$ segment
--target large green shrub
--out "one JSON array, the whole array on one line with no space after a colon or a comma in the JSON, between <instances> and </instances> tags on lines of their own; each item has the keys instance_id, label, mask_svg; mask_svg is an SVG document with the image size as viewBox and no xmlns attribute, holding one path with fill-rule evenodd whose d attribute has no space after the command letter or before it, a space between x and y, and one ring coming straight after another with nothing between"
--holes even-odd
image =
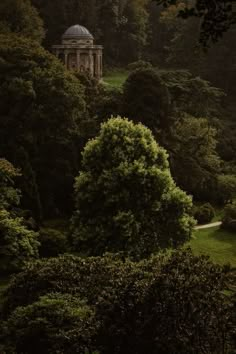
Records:
<instances>
[{"instance_id":1,"label":"large green shrub","mask_svg":"<svg viewBox=\"0 0 236 354\"><path fill-rule=\"evenodd\" d=\"M193 214L195 219L197 220L199 224L203 224L208 223L212 220L215 214L215 213L214 209L210 203L206 203L204 204L199 206L195 206L193 210Z\"/></svg>"},{"instance_id":2,"label":"large green shrub","mask_svg":"<svg viewBox=\"0 0 236 354\"><path fill-rule=\"evenodd\" d=\"M193 220L189 215L192 204L191 199L175 185L170 173L166 152L155 141L150 130L140 124L136 125L125 119L113 118L103 124L99 136L87 144L83 152L82 169L75 182L75 193L76 209L72 221L72 242L75 250L89 255L100 255L107 251L112 252L122 252L137 259L148 256L161 247L178 246L189 240L193 224Z\"/></svg>"}]
</instances>

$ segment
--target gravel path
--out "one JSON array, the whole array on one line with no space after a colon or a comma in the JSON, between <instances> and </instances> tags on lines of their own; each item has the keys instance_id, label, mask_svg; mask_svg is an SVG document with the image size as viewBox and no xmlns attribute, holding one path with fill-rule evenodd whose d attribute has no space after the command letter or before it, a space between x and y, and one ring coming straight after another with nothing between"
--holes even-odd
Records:
<instances>
[{"instance_id":1,"label":"gravel path","mask_svg":"<svg viewBox=\"0 0 236 354\"><path fill-rule=\"evenodd\" d=\"M221 222L216 222L212 223L204 225L200 225L195 227L196 230L203 229L211 228L214 227L219 226L223 223Z\"/></svg>"}]
</instances>

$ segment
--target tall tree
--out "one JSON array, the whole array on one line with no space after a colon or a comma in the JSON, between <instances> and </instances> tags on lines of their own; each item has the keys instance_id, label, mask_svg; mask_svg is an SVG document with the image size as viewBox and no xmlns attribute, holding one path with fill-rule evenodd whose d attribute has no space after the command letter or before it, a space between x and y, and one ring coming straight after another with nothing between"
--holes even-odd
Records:
<instances>
[{"instance_id":1,"label":"tall tree","mask_svg":"<svg viewBox=\"0 0 236 354\"><path fill-rule=\"evenodd\" d=\"M87 144L83 153L82 170L75 184L75 192L76 208L72 222L72 239L75 250L92 255L100 255L107 251L116 252L122 252L136 259L148 256L160 247L177 246L183 244L190 237L193 224L193 220L188 214L191 207L191 198L175 185L170 173L166 152L158 146L153 137L150 130L140 124L136 125L132 122L122 118L113 118L103 124L99 136Z\"/></svg>"},{"instance_id":2,"label":"tall tree","mask_svg":"<svg viewBox=\"0 0 236 354\"><path fill-rule=\"evenodd\" d=\"M57 208L67 209L72 191L73 178L78 168L78 154L79 146L78 135L79 131L78 127L81 120L86 116L83 95L83 89L78 80L65 70L64 66L53 56L47 52L36 43L25 38L14 35L0 35L0 147L3 155L25 171L26 167L25 158L27 159L28 171L29 175L25 177L27 181L33 176L37 183L41 202L45 212L55 214ZM19 152L25 150L24 159L19 159ZM29 183L24 183L27 190L25 196L30 192ZM33 204L30 198L28 207ZM33 188L33 195L37 189Z\"/></svg>"},{"instance_id":3,"label":"tall tree","mask_svg":"<svg viewBox=\"0 0 236 354\"><path fill-rule=\"evenodd\" d=\"M41 42L44 37L43 23L37 11L31 4L29 0L1 0L0 5L0 32L6 32L10 31L38 41Z\"/></svg>"}]
</instances>

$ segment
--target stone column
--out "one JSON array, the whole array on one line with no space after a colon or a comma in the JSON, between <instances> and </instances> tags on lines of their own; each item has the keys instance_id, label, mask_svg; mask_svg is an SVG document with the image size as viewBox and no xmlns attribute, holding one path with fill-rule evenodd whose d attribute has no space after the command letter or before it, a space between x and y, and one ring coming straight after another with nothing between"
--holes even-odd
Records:
<instances>
[{"instance_id":1,"label":"stone column","mask_svg":"<svg viewBox=\"0 0 236 354\"><path fill-rule=\"evenodd\" d=\"M96 53L96 57L94 58L96 58L95 62L96 61L95 66L96 70L95 68L95 75L97 79L99 76L99 55L97 51Z\"/></svg>"},{"instance_id":2,"label":"stone column","mask_svg":"<svg viewBox=\"0 0 236 354\"><path fill-rule=\"evenodd\" d=\"M101 50L100 58L101 72L100 73L102 79L103 76L103 54Z\"/></svg>"},{"instance_id":3,"label":"stone column","mask_svg":"<svg viewBox=\"0 0 236 354\"><path fill-rule=\"evenodd\" d=\"M99 80L102 76L102 53L100 50L98 56L99 58L98 63L99 67L98 74Z\"/></svg>"},{"instance_id":4,"label":"stone column","mask_svg":"<svg viewBox=\"0 0 236 354\"><path fill-rule=\"evenodd\" d=\"M99 80L100 76L100 55L98 51L97 53L97 77Z\"/></svg>"},{"instance_id":5,"label":"stone column","mask_svg":"<svg viewBox=\"0 0 236 354\"><path fill-rule=\"evenodd\" d=\"M89 50L89 71L91 76L93 77L94 71L94 63L92 50Z\"/></svg>"},{"instance_id":6,"label":"stone column","mask_svg":"<svg viewBox=\"0 0 236 354\"><path fill-rule=\"evenodd\" d=\"M77 61L77 70L80 71L80 50L78 50L76 51Z\"/></svg>"},{"instance_id":7,"label":"stone column","mask_svg":"<svg viewBox=\"0 0 236 354\"><path fill-rule=\"evenodd\" d=\"M68 54L65 50L64 56L65 54L65 66L68 70Z\"/></svg>"}]
</instances>

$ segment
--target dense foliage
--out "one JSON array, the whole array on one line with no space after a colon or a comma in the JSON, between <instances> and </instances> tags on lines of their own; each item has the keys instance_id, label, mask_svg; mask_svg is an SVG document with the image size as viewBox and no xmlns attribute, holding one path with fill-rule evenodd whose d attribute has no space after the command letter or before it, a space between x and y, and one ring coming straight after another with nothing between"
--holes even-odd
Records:
<instances>
[{"instance_id":1,"label":"dense foliage","mask_svg":"<svg viewBox=\"0 0 236 354\"><path fill-rule=\"evenodd\" d=\"M137 122L141 122L142 123L154 131L158 129L166 129L170 126L169 97L168 90L155 70L151 69L138 69L130 74L124 85L123 99L124 101L124 115Z\"/></svg>"},{"instance_id":2,"label":"dense foliage","mask_svg":"<svg viewBox=\"0 0 236 354\"><path fill-rule=\"evenodd\" d=\"M1 341L2 349L22 350L26 353L33 353L36 347L46 352L58 349L62 353L70 353L72 347L74 352L83 353L81 346L87 346L88 351L96 349L102 353L147 353L171 353L177 351L181 353L195 353L203 350L207 353L221 353L229 348L232 321L230 299L225 303L225 296L222 291L226 286L226 277L221 268L212 264L206 257L195 257L188 251L178 251L168 256L161 255L139 263L133 263L128 260L122 261L113 257L80 258L71 256L66 256L33 263L14 279L5 293L5 301L2 314L5 318L2 322Z\"/></svg>"},{"instance_id":3,"label":"dense foliage","mask_svg":"<svg viewBox=\"0 0 236 354\"><path fill-rule=\"evenodd\" d=\"M70 295L53 293L42 297L33 304L26 307L19 307L14 311L6 322L2 326L2 333L0 337L5 342L1 349L7 352L46 354L57 353L86 353L87 348L91 348L91 338L96 327L93 323L94 319L93 313L85 303L77 298Z\"/></svg>"},{"instance_id":4,"label":"dense foliage","mask_svg":"<svg viewBox=\"0 0 236 354\"><path fill-rule=\"evenodd\" d=\"M222 228L232 232L235 232L236 230L236 204L234 201L234 203L226 205L224 211L224 215L223 219Z\"/></svg>"},{"instance_id":5,"label":"dense foliage","mask_svg":"<svg viewBox=\"0 0 236 354\"><path fill-rule=\"evenodd\" d=\"M193 209L193 213L194 217L198 222L200 224L205 224L210 223L215 215L214 209L210 203L206 203L204 204L199 206L195 206Z\"/></svg>"},{"instance_id":6,"label":"dense foliage","mask_svg":"<svg viewBox=\"0 0 236 354\"><path fill-rule=\"evenodd\" d=\"M136 258L148 256L160 247L177 246L182 244L190 238L193 221L188 214L191 208L191 199L176 186L170 175L166 152L158 146L149 130L140 124L136 125L124 119L114 118L103 124L99 136L87 144L83 152L82 169L75 185L76 210L72 220L73 243L76 250L92 255L100 255L107 251L124 252Z\"/></svg>"},{"instance_id":7,"label":"dense foliage","mask_svg":"<svg viewBox=\"0 0 236 354\"><path fill-rule=\"evenodd\" d=\"M31 230L28 230L24 222L23 218L18 217L13 208L18 206L20 199L20 193L14 186L14 178L18 176L19 172L7 161L4 159L0 159L0 274L8 274L8 273L20 271L26 262L38 257L38 251L39 243L37 239L38 234Z\"/></svg>"},{"instance_id":8,"label":"dense foliage","mask_svg":"<svg viewBox=\"0 0 236 354\"><path fill-rule=\"evenodd\" d=\"M0 33L8 33L9 31L37 41L41 42L44 36L44 31L43 22L39 16L37 11L31 4L30 0L1 0L0 7Z\"/></svg>"},{"instance_id":9,"label":"dense foliage","mask_svg":"<svg viewBox=\"0 0 236 354\"><path fill-rule=\"evenodd\" d=\"M216 138L217 131L209 123L205 118L196 118L185 114L181 119L176 122L172 127L172 132L169 139L166 142L166 146L170 153L170 163L173 175L178 185L185 190L194 195L195 198L199 200L217 201L217 185L218 175L221 169L221 161L217 153L216 148L217 141ZM186 173L182 174L184 170Z\"/></svg>"},{"instance_id":10,"label":"dense foliage","mask_svg":"<svg viewBox=\"0 0 236 354\"><path fill-rule=\"evenodd\" d=\"M232 24L236 24L235 23L234 0L227 0L223 1L219 0L213 1L197 0L196 2L192 1L183 1L183 4L187 4L179 10L179 16L185 19L192 16L198 17L202 19L201 24L201 34L200 38L201 42L206 45L211 40L214 42L220 38L224 32L228 30ZM177 5L179 0L156 0L157 4L162 4L166 7L172 5Z\"/></svg>"},{"instance_id":11,"label":"dense foliage","mask_svg":"<svg viewBox=\"0 0 236 354\"><path fill-rule=\"evenodd\" d=\"M78 167L78 148L74 142L78 140L79 122L85 114L85 105L83 97L83 89L78 80L66 71L61 63L53 56L48 53L35 42L13 35L0 35L0 144L1 154L23 170L23 180L21 186L23 193L23 205L34 211L36 217L40 217L42 211L47 215L54 215L63 207L68 206L72 189L74 175Z\"/></svg>"},{"instance_id":12,"label":"dense foliage","mask_svg":"<svg viewBox=\"0 0 236 354\"><path fill-rule=\"evenodd\" d=\"M199 223L209 223L214 215L214 207L225 206L221 232L211 231L204 244L220 245L224 237L226 248L236 230L236 192L235 55L235 17L232 6L235 0L190 0L1 0L0 5L0 352L6 354L26 353L89 354L167 354L180 353L231 354L235 353L236 327L235 270L228 265L223 268L212 263L204 256L196 257L187 248L174 250L190 239L195 217ZM68 72L60 62L39 44L50 50L52 44L59 43L65 30L76 23L86 26L94 36L95 43L104 45L105 72L116 72L118 82L128 73L126 82L120 88L78 72ZM206 51L207 45L217 40L224 32L224 38Z\"/></svg>"}]
</instances>

